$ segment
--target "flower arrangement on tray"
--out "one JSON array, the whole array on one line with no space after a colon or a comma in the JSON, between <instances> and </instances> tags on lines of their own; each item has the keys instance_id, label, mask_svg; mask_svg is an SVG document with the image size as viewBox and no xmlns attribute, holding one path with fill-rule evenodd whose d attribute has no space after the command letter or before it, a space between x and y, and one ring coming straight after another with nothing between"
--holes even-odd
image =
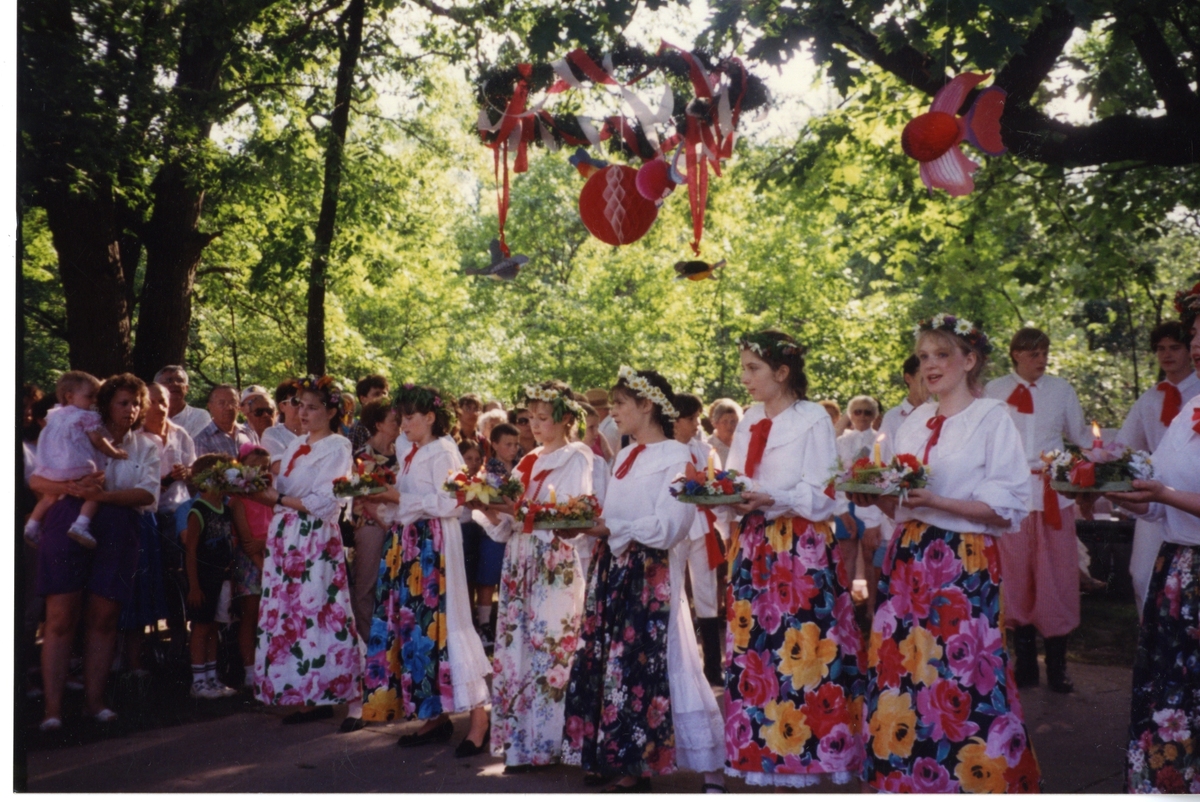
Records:
<instances>
[{"instance_id":1,"label":"flower arrangement on tray","mask_svg":"<svg viewBox=\"0 0 1200 802\"><path fill-rule=\"evenodd\" d=\"M333 480L334 495L340 498L352 498L377 494L385 492L389 486L395 484L395 473L372 460L366 461L357 458L350 474Z\"/></svg>"},{"instance_id":2,"label":"flower arrangement on tray","mask_svg":"<svg viewBox=\"0 0 1200 802\"><path fill-rule=\"evenodd\" d=\"M196 486L206 490L217 490L226 495L250 495L264 490L270 486L270 473L259 467L245 465L235 459L221 461L206 470L193 475L192 481Z\"/></svg>"},{"instance_id":3,"label":"flower arrangement on tray","mask_svg":"<svg viewBox=\"0 0 1200 802\"><path fill-rule=\"evenodd\" d=\"M524 485L511 473L502 477L497 474L486 473L472 477L467 474L467 470L465 465L456 472L452 473L442 488L455 495L459 505L463 506L472 501L477 501L486 505L502 500L515 501L519 500L524 492Z\"/></svg>"},{"instance_id":4,"label":"flower arrangement on tray","mask_svg":"<svg viewBox=\"0 0 1200 802\"><path fill-rule=\"evenodd\" d=\"M874 460L865 456L858 459L847 469L840 472L836 478L836 491L877 495L893 495L904 498L909 490L924 488L929 481L930 469L912 454L900 454L893 457L886 465L878 457Z\"/></svg>"},{"instance_id":5,"label":"flower arrangement on tray","mask_svg":"<svg viewBox=\"0 0 1200 802\"><path fill-rule=\"evenodd\" d=\"M1135 450L1117 442L1106 447L1098 439L1091 449L1082 449L1070 443L1064 449L1052 451L1042 455L1042 460L1046 463L1052 489L1061 492L1087 492L1094 493L1130 491L1134 489L1132 483L1136 479L1151 479L1155 473L1148 452Z\"/></svg>"},{"instance_id":6,"label":"flower arrangement on tray","mask_svg":"<svg viewBox=\"0 0 1200 802\"><path fill-rule=\"evenodd\" d=\"M603 512L598 499L593 495L586 495L571 497L564 503L558 503L552 491L551 498L547 503L525 500L517 507L517 517L524 521L526 533L534 528L543 529L591 529Z\"/></svg>"},{"instance_id":7,"label":"flower arrangement on tray","mask_svg":"<svg viewBox=\"0 0 1200 802\"><path fill-rule=\"evenodd\" d=\"M676 477L670 488L670 493L680 501L684 503L707 506L712 505L737 504L743 501L741 494L746 485L738 480L739 474L736 470L715 470L710 458L708 468L704 471L697 470L693 465L686 465L684 473Z\"/></svg>"}]
</instances>

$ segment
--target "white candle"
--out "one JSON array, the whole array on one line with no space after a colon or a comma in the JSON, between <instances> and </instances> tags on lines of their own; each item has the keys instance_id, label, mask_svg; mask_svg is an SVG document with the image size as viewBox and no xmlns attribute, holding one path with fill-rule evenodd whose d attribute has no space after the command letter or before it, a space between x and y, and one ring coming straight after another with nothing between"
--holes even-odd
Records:
<instances>
[{"instance_id":1,"label":"white candle","mask_svg":"<svg viewBox=\"0 0 1200 802\"><path fill-rule=\"evenodd\" d=\"M549 485L549 501L550 505L556 505L556 491L553 485Z\"/></svg>"}]
</instances>

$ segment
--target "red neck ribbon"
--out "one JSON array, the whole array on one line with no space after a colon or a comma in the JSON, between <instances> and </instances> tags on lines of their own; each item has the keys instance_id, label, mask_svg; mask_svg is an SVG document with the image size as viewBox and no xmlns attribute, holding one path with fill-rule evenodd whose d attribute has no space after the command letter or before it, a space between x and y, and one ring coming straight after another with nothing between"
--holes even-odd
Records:
<instances>
[{"instance_id":1,"label":"red neck ribbon","mask_svg":"<svg viewBox=\"0 0 1200 802\"><path fill-rule=\"evenodd\" d=\"M1047 525L1056 530L1061 529L1062 523L1057 494L1051 487L1050 471L1043 471L1043 519Z\"/></svg>"},{"instance_id":2,"label":"red neck ribbon","mask_svg":"<svg viewBox=\"0 0 1200 802\"><path fill-rule=\"evenodd\" d=\"M943 425L946 419L945 415L937 415L927 421L926 425L932 432L925 449L923 459L924 463L928 464L930 451L939 441Z\"/></svg>"},{"instance_id":3,"label":"red neck ribbon","mask_svg":"<svg viewBox=\"0 0 1200 802\"><path fill-rule=\"evenodd\" d=\"M545 481L551 472L551 469L547 469L540 472L535 476L532 477L532 483L527 487L526 494L527 498L536 502ZM536 487L532 484L536 482Z\"/></svg>"},{"instance_id":4,"label":"red neck ribbon","mask_svg":"<svg viewBox=\"0 0 1200 802\"><path fill-rule=\"evenodd\" d=\"M519 475L524 486L528 489L531 483L532 470L537 458L535 454L531 453L525 455L518 463L515 469Z\"/></svg>"},{"instance_id":5,"label":"red neck ribbon","mask_svg":"<svg viewBox=\"0 0 1200 802\"><path fill-rule=\"evenodd\" d=\"M614 475L618 479L622 479L628 474L637 458L647 447L643 444L637 444L632 450L624 462L619 466Z\"/></svg>"},{"instance_id":6,"label":"red neck ribbon","mask_svg":"<svg viewBox=\"0 0 1200 802\"><path fill-rule=\"evenodd\" d=\"M1193 419L1194 423L1192 429L1198 434L1200 434L1200 407L1193 410Z\"/></svg>"},{"instance_id":7,"label":"red neck ribbon","mask_svg":"<svg viewBox=\"0 0 1200 802\"><path fill-rule=\"evenodd\" d=\"M1028 387L1018 382L1015 388L1007 399L1006 403L1015 407L1020 414L1034 414L1034 408L1033 399Z\"/></svg>"},{"instance_id":8,"label":"red neck ribbon","mask_svg":"<svg viewBox=\"0 0 1200 802\"><path fill-rule=\"evenodd\" d=\"M765 418L750 426L751 439L749 444L744 468L746 476L753 478L761 462L764 453L772 426L772 420Z\"/></svg>"},{"instance_id":9,"label":"red neck ribbon","mask_svg":"<svg viewBox=\"0 0 1200 802\"><path fill-rule=\"evenodd\" d=\"M1160 420L1164 426L1170 426L1171 423L1181 410L1182 406L1182 397L1178 388L1173 384L1167 381L1163 381L1158 384L1156 389L1164 393L1163 405L1161 411Z\"/></svg>"},{"instance_id":10,"label":"red neck ribbon","mask_svg":"<svg viewBox=\"0 0 1200 802\"><path fill-rule=\"evenodd\" d=\"M403 473L407 474L411 466L412 461L420 446L414 443L410 452L404 457L403 464Z\"/></svg>"},{"instance_id":11,"label":"red neck ribbon","mask_svg":"<svg viewBox=\"0 0 1200 802\"><path fill-rule=\"evenodd\" d=\"M297 459L311 452L311 447L306 443L299 447L290 459L288 464L284 472L284 476L290 476Z\"/></svg>"}]
</instances>

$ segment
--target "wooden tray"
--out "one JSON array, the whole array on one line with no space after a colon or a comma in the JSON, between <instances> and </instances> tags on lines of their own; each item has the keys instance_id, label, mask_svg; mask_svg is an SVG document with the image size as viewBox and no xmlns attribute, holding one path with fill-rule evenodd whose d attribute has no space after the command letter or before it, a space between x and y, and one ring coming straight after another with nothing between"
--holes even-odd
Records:
<instances>
[{"instance_id":1,"label":"wooden tray","mask_svg":"<svg viewBox=\"0 0 1200 802\"><path fill-rule=\"evenodd\" d=\"M741 493L729 495L680 495L676 497L678 501L684 503L705 506L725 505L742 503L744 500Z\"/></svg>"}]
</instances>

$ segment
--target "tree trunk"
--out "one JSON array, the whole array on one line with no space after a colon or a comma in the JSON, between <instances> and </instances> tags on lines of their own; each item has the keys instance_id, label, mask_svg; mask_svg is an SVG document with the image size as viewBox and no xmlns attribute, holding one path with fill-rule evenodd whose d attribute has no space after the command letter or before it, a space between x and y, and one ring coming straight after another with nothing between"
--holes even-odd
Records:
<instances>
[{"instance_id":1,"label":"tree trunk","mask_svg":"<svg viewBox=\"0 0 1200 802\"><path fill-rule=\"evenodd\" d=\"M325 331L325 299L329 251L335 234L338 199L342 174L343 152L348 124L354 76L362 44L362 31L365 12L365 0L351 0L338 27L346 26L341 41L334 107L330 122L329 138L326 146L323 195L315 236L313 255L309 275L306 367L309 373L318 376L326 374L327 362Z\"/></svg>"},{"instance_id":2,"label":"tree trunk","mask_svg":"<svg viewBox=\"0 0 1200 802\"><path fill-rule=\"evenodd\" d=\"M70 366L74 369L85 370L101 378L130 370L130 324L126 290L126 278L122 264L116 225L116 209L111 187L100 187L91 198L61 192L45 201L48 224L57 254L64 293Z\"/></svg>"}]
</instances>

